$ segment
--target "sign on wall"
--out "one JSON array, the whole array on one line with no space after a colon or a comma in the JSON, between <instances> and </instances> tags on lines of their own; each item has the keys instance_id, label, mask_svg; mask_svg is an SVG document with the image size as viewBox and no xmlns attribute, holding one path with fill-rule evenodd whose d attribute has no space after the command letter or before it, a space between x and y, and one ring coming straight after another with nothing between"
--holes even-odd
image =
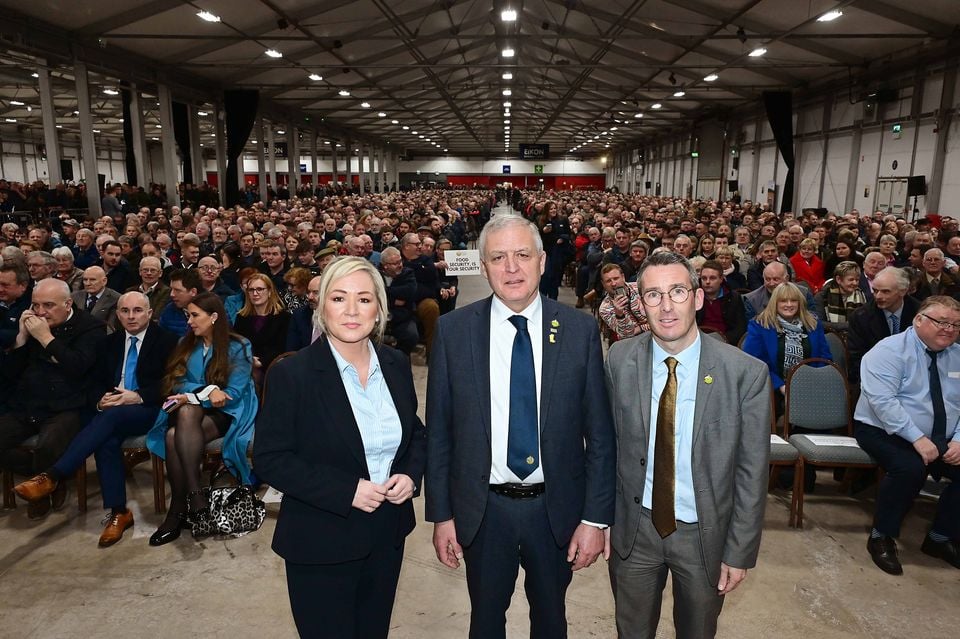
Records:
<instances>
[{"instance_id":1,"label":"sign on wall","mask_svg":"<svg viewBox=\"0 0 960 639\"><path fill-rule=\"evenodd\" d=\"M549 158L549 145L543 144L520 144L520 159L531 160L541 160Z\"/></svg>"},{"instance_id":2,"label":"sign on wall","mask_svg":"<svg viewBox=\"0 0 960 639\"><path fill-rule=\"evenodd\" d=\"M535 166L534 164L534 173L537 174L542 175L544 172L544 165L540 164L536 164Z\"/></svg>"},{"instance_id":3,"label":"sign on wall","mask_svg":"<svg viewBox=\"0 0 960 639\"><path fill-rule=\"evenodd\" d=\"M510 174L511 172L511 165L502 165L502 173L505 174Z\"/></svg>"}]
</instances>

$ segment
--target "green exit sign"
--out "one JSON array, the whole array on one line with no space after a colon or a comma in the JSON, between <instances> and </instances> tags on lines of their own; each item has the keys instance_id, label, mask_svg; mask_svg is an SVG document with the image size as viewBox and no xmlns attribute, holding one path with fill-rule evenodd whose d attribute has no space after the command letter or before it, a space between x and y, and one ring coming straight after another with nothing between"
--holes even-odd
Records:
<instances>
[{"instance_id":1,"label":"green exit sign","mask_svg":"<svg viewBox=\"0 0 960 639\"><path fill-rule=\"evenodd\" d=\"M544 170L544 166L539 164L535 165L534 166L534 170L535 174L543 174Z\"/></svg>"},{"instance_id":2,"label":"green exit sign","mask_svg":"<svg viewBox=\"0 0 960 639\"><path fill-rule=\"evenodd\" d=\"M694 150L691 154L691 157L694 158L698 158L699 156L699 152L695 151Z\"/></svg>"},{"instance_id":3,"label":"green exit sign","mask_svg":"<svg viewBox=\"0 0 960 639\"><path fill-rule=\"evenodd\" d=\"M902 125L899 123L897 123L892 125L892 132L895 133L901 133L902 129Z\"/></svg>"}]
</instances>

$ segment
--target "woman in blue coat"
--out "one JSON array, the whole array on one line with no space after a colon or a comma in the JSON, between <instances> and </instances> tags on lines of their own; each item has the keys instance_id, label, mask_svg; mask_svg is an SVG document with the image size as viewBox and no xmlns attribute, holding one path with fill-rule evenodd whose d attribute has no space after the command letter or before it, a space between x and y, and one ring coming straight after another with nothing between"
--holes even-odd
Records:
<instances>
[{"instance_id":1,"label":"woman in blue coat","mask_svg":"<svg viewBox=\"0 0 960 639\"><path fill-rule=\"evenodd\" d=\"M214 293L200 293L187 307L188 332L171 355L164 384L168 398L147 438L147 445L151 452L166 460L167 475L171 486L171 501L166 519L150 539L150 545L157 546L175 540L190 522L209 515L207 496L200 485L200 466L206 443L223 436L222 456L227 469L242 483L251 484L251 470L247 457L247 448L252 437L258 402L251 375L253 356L249 341L231 331L223 303Z\"/></svg>"},{"instance_id":2,"label":"woman in blue coat","mask_svg":"<svg viewBox=\"0 0 960 639\"><path fill-rule=\"evenodd\" d=\"M805 296L794 283L786 282L774 289L766 308L749 322L743 348L745 352L765 362L768 366L775 393L778 417L783 411L783 399L785 392L785 380L790 369L805 358L818 358L833 359L825 338L823 326L815 316L807 310Z\"/></svg>"}]
</instances>

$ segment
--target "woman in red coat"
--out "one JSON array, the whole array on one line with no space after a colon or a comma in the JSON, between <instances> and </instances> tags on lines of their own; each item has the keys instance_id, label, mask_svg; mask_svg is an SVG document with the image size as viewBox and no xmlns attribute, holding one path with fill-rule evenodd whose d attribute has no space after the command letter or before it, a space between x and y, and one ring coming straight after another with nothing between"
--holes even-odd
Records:
<instances>
[{"instance_id":1,"label":"woman in red coat","mask_svg":"<svg viewBox=\"0 0 960 639\"><path fill-rule=\"evenodd\" d=\"M813 294L818 293L825 283L825 267L823 262L816 254L817 244L815 240L807 238L800 243L799 250L789 259L795 271L795 279L807 283Z\"/></svg>"}]
</instances>

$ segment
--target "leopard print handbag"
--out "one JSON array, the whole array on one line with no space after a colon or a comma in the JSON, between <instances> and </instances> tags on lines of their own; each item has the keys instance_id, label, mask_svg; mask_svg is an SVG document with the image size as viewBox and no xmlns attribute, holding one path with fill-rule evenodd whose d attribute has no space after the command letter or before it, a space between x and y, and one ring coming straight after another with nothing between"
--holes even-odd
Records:
<instances>
[{"instance_id":1,"label":"leopard print handbag","mask_svg":"<svg viewBox=\"0 0 960 639\"><path fill-rule=\"evenodd\" d=\"M237 537L259 530L264 520L266 512L264 502L257 497L251 485L215 487L208 488L209 508L208 516L195 519L192 523L192 533L195 538L199 538L214 535Z\"/></svg>"}]
</instances>

